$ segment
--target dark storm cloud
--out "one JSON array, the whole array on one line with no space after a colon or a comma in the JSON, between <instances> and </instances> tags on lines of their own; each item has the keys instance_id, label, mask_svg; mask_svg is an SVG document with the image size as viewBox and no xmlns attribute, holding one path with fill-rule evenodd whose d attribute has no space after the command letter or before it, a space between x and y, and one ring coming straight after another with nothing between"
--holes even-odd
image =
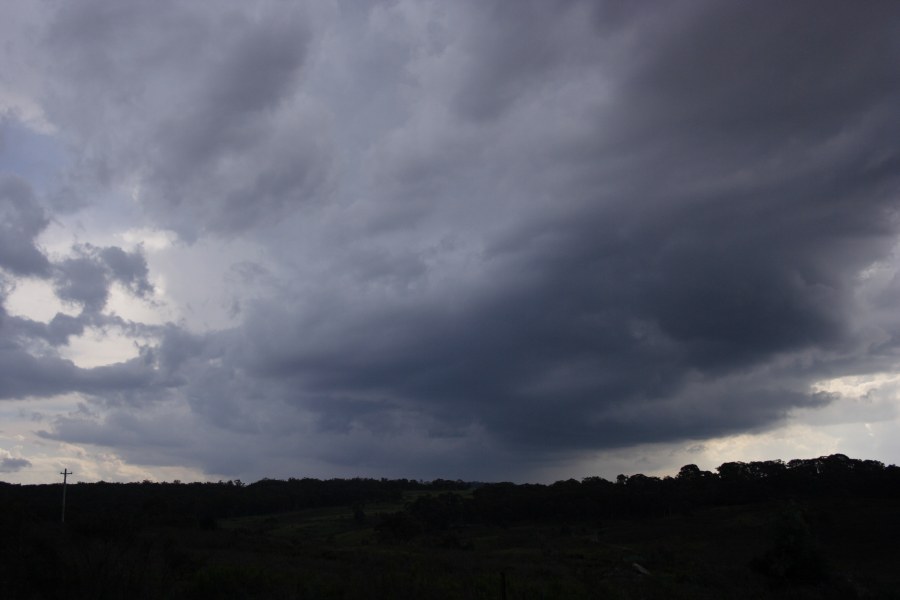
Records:
<instances>
[{"instance_id":1,"label":"dark storm cloud","mask_svg":"<svg viewBox=\"0 0 900 600\"><path fill-rule=\"evenodd\" d=\"M85 148L80 158L104 180L140 184L134 196L156 223L192 238L209 234L239 236L266 249L264 265L241 255L227 276L249 292L233 305L242 322L227 330L200 335L171 324L156 332L160 341L137 361L88 376L60 363L42 366L101 396L100 380L117 379L116 412L104 417L62 419L48 437L139 448L164 437L167 419L126 413L157 390L179 399L202 435L173 443L204 469L220 468L231 439L260 441L254 465L269 457L310 456L332 465L441 464L468 469L488 447L500 465L640 443L698 439L770 428L798 409L819 409L834 399L810 387L817 379L896 368L900 327L891 314L898 288L863 275L880 261L890 261L898 231L900 14L897 3L743 3L498 2L430 5L426 2L376 4L365 16L317 23L265 4L250 18L236 10L208 15L182 4L92 2L64 8L46 32L50 45L65 57L47 99L49 116ZM58 295L96 314L104 309L113 280L142 297L150 293L147 265L139 253L87 247L55 265ZM73 334L74 322L65 321L30 334L51 344ZM25 382L5 395L25 393Z\"/></svg>"},{"instance_id":2,"label":"dark storm cloud","mask_svg":"<svg viewBox=\"0 0 900 600\"><path fill-rule=\"evenodd\" d=\"M0 174L0 268L4 268L17 275L45 275L49 268L49 262L43 253L35 244L35 239L48 224L49 219L44 210L40 207L30 186L23 180L15 176Z\"/></svg>"},{"instance_id":3,"label":"dark storm cloud","mask_svg":"<svg viewBox=\"0 0 900 600\"><path fill-rule=\"evenodd\" d=\"M386 400L461 423L480 422L496 435L528 445L590 448L718 435L776 424L793 408L822 405L827 399L807 392L816 372L799 381L773 367L781 357L804 352L823 352L821 375L834 356L856 348L856 291L860 271L889 252L896 239L900 125L893 108L900 100L895 74L898 47L896 7L878 2L863 9L833 4L810 15L811 5L697 4L665 24L644 15L622 27L647 27L638 53L613 63L605 98L574 135L540 149L547 162L521 174L525 188L555 170L566 175L550 188L569 214L545 210L512 218L502 235L489 239L480 266L490 283L451 307L439 301L362 311L339 301L307 321L270 313L247 323L253 367L263 376L292 381L311 396L336 391L339 399L307 402L326 415L321 426L342 429ZM576 42L564 38L545 43L555 27L569 26L562 18L545 24L544 10L499 4L513 14L488 41L475 40L479 61L456 95L465 116L488 122L545 91L546 83L569 75ZM758 378L733 380L740 390L701 384L759 370ZM514 52L518 38L537 41L533 55ZM316 337L320 322L330 323L325 339ZM383 399L360 405L347 397ZM861 366L873 357L856 356Z\"/></svg>"}]
</instances>

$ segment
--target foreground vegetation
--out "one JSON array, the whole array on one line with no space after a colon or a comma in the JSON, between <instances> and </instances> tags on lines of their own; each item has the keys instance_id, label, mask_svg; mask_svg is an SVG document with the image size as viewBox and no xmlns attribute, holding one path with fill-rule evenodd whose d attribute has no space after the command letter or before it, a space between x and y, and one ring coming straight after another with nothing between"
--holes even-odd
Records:
<instances>
[{"instance_id":1,"label":"foreground vegetation","mask_svg":"<svg viewBox=\"0 0 900 600\"><path fill-rule=\"evenodd\" d=\"M897 540L900 532L900 468L836 455L809 460L727 463L708 473L688 464L674 477L620 476L615 483L599 478L563 481L551 485L475 484L447 481L293 479L285 481L199 483L79 484L69 486L66 524L59 524L61 485L27 486L0 484L0 598L730 598L900 598Z\"/></svg>"}]
</instances>

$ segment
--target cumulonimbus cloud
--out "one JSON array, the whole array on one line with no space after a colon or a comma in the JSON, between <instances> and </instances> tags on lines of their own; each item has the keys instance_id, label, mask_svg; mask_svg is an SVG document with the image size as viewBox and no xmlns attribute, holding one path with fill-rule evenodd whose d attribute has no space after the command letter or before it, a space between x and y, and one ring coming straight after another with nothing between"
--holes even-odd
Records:
<instances>
[{"instance_id":1,"label":"cumulonimbus cloud","mask_svg":"<svg viewBox=\"0 0 900 600\"><path fill-rule=\"evenodd\" d=\"M252 14L236 4L223 12L201 5L92 2L67 6L49 16L37 62L48 69L42 102L94 185L131 193L151 224L177 231L184 240L239 240L262 249L264 277L244 276L240 320L220 331L199 333L174 324L161 328L142 360L81 379L79 391L116 399L116 414L64 421L47 436L99 442L109 427L133 427L135 449L167 423L157 414L141 419L151 392L189 413L208 440L259 439L268 458L310 451L321 461L405 460L391 438L421 448L473 446L523 456L564 455L632 444L704 438L773 427L798 408L814 410L834 400L812 384L836 374L894 370L898 324L887 308L898 300L893 253L897 240L898 151L898 11L892 4L770 3L619 6L613 3L573 2L562 4L405 2L291 10L263 2ZM0 253L17 275L53 272L58 296L100 315L112 281L143 297L151 293L147 260L117 247L85 247L63 260L42 263L33 242L46 217L18 196L13 251ZM42 340L59 340L78 331L63 317L54 325L18 324ZM190 439L182 439L183 449L158 460L192 460ZM210 454L197 452L199 468L212 468ZM58 53L66 58L57 68L45 67Z\"/></svg>"}]
</instances>

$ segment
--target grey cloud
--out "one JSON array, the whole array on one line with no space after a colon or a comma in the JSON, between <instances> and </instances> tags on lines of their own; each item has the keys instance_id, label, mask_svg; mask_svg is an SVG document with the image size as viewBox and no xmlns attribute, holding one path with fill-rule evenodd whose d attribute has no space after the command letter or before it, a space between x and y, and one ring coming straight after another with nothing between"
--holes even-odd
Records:
<instances>
[{"instance_id":1,"label":"grey cloud","mask_svg":"<svg viewBox=\"0 0 900 600\"><path fill-rule=\"evenodd\" d=\"M39 339L54 348L67 345L72 337L82 335L87 327L93 327L103 331L115 330L133 338L147 337L154 338L164 335L165 326L148 325L127 320L117 316L98 313L82 313L76 316L72 316L62 313L57 313L46 323L23 317L11 316L0 306L0 329L7 340L24 349Z\"/></svg>"},{"instance_id":2,"label":"grey cloud","mask_svg":"<svg viewBox=\"0 0 900 600\"><path fill-rule=\"evenodd\" d=\"M138 357L119 363L91 368L81 368L58 354L59 347L69 344L71 338L82 334L88 326L105 331L113 329L133 337L156 337L164 335L164 328L127 321L115 316L87 310L75 317L58 313L47 323L12 315L0 304L0 399L15 399L49 397L69 393L81 393L89 396L105 398L107 402L114 403L126 397L133 406L145 403L147 396L156 399L165 397L168 390L179 383L173 379L171 370L160 370L156 357L149 348L142 348ZM98 297L94 292L77 295L76 290L91 290L90 285L71 288L72 295L86 301Z\"/></svg>"},{"instance_id":3,"label":"grey cloud","mask_svg":"<svg viewBox=\"0 0 900 600\"><path fill-rule=\"evenodd\" d=\"M44 210L40 207L30 186L23 180L15 176L0 174L0 267L5 268L15 274L45 276L49 270L49 261L35 243L35 238L49 225L49 219Z\"/></svg>"},{"instance_id":4,"label":"grey cloud","mask_svg":"<svg viewBox=\"0 0 900 600\"><path fill-rule=\"evenodd\" d=\"M899 52L893 21L895 8L888 3L872 3L858 10L840 2L819 3L801 2L778 8L778 20L772 22L773 6L762 4L727 7L715 2L704 2L692 17L662 31L651 55L647 53L627 79L627 126L654 134L675 129L689 130L702 141L720 138L726 133L744 135L751 144L760 140L783 144L786 136L827 137L864 119L870 109L884 104L897 90L890 80L890 60L883 60ZM810 22L810 9L816 10L816 22Z\"/></svg>"},{"instance_id":5,"label":"grey cloud","mask_svg":"<svg viewBox=\"0 0 900 600\"><path fill-rule=\"evenodd\" d=\"M206 15L203 7L173 3L137 2L118 8L105 1L61 9L46 33L46 40L67 59L57 75L61 83L48 97L52 116L84 146L82 171L95 173L94 179L104 185L128 179L141 181L141 204L151 218L192 240L205 231L233 234L264 224L268 225L327 194L332 165L327 130L328 110L303 96L299 89L312 27L302 9L273 3L251 17L236 4ZM117 128L111 136L96 136L90 126Z\"/></svg>"},{"instance_id":6,"label":"grey cloud","mask_svg":"<svg viewBox=\"0 0 900 600\"><path fill-rule=\"evenodd\" d=\"M118 247L110 246L99 250L98 255L110 270L112 278L120 282L130 289L136 296L145 297L153 293L153 288L148 279L149 272L145 258L140 251L128 253Z\"/></svg>"},{"instance_id":7,"label":"grey cloud","mask_svg":"<svg viewBox=\"0 0 900 600\"><path fill-rule=\"evenodd\" d=\"M22 339L42 339L54 347L68 344L69 337L82 335L86 325L83 318L70 316L58 312L47 324L29 319L4 315L3 320L3 327L5 335L12 336L17 336Z\"/></svg>"},{"instance_id":8,"label":"grey cloud","mask_svg":"<svg viewBox=\"0 0 900 600\"><path fill-rule=\"evenodd\" d=\"M593 36L590 27L595 20L607 24L605 16L598 19L592 12L614 12L610 3L578 2L564 2L551 5L539 2L510 2L501 0L469 6L465 18L466 52L464 74L453 98L453 105L462 117L482 122L500 118L519 101L526 101L536 94L556 92L555 88L586 63L595 63L612 36ZM624 26L626 19L618 17Z\"/></svg>"},{"instance_id":9,"label":"grey cloud","mask_svg":"<svg viewBox=\"0 0 900 600\"><path fill-rule=\"evenodd\" d=\"M101 248L87 244L75 246L75 256L60 261L54 264L54 285L56 294L61 300L81 305L86 313L97 314L105 308L109 295L109 287L114 282L120 282L135 295L139 297L146 297L153 293L153 287L148 278L149 273L145 258L139 249L129 253L116 246Z\"/></svg>"},{"instance_id":10,"label":"grey cloud","mask_svg":"<svg viewBox=\"0 0 900 600\"><path fill-rule=\"evenodd\" d=\"M177 449L185 446L190 434L182 424L165 419L139 417L122 411L112 411L103 421L109 426L100 430L97 426L100 418L98 414L87 406L83 406L73 414L56 418L54 422L55 432L41 431L39 436L49 439L66 439L117 447L127 450L135 447L145 452L148 447L156 446Z\"/></svg>"},{"instance_id":11,"label":"grey cloud","mask_svg":"<svg viewBox=\"0 0 900 600\"><path fill-rule=\"evenodd\" d=\"M900 330L889 308L896 302L896 281L874 291L860 273L889 256L897 241L899 91L894 74L900 53L896 4L701 3L636 8L626 4L574 2L550 8L537 3L455 4L434 47L409 48L379 62L381 81L353 77L360 64L340 65L347 73L306 88L321 38L267 21L232 20L234 37L219 44L210 35L226 26L214 19L182 21L218 58L200 52L182 68L164 51L144 68L150 83L134 97L151 109L145 122L128 124L101 154L132 145L147 151L117 165L147 185L145 205L157 219L184 232L241 234L269 249L272 266L236 265L229 277L250 288L275 279L263 298L242 302L240 325L201 336L170 325L145 357L159 372L156 380L135 380L134 389L165 388L197 422L209 444L262 439L256 465L302 454L333 465L383 465L392 460L425 468L409 449L459 452L449 459L428 454L429 464L486 470L607 448L766 430L798 411L817 411L835 399L810 392L812 382L839 374L895 370ZM159 423L141 419L125 393L118 409L135 417L61 424L49 436L116 445L115 425L152 441ZM92 76L87 98L129 82L128 69L84 55L78 64ZM90 255L92 263L137 291L147 276L138 263ZM214 471L224 463L196 443L188 460ZM173 92L180 105L158 103L152 94L181 79L187 88ZM100 306L100 285L61 292ZM358 145L339 149L341 161L331 162L330 129ZM298 215L294 209L320 194L341 200ZM357 107L369 118L360 132L343 130ZM397 106L367 106L375 88ZM494 451L490 467L465 447ZM328 123L330 97L347 112ZM133 111L113 105L110 113L126 122ZM417 37L402 29L395 37L413 47ZM81 48L81 33L59 43ZM102 42L103 55L119 45L113 40ZM333 167L342 185L330 188Z\"/></svg>"},{"instance_id":12,"label":"grey cloud","mask_svg":"<svg viewBox=\"0 0 900 600\"><path fill-rule=\"evenodd\" d=\"M897 88L887 85L897 55L895 20L881 14L827 9L812 23L794 6L773 24L772 6L704 4L683 12L668 29L642 15L637 25L663 29L658 42L632 59L614 63L607 81L607 109L587 111L583 129L538 149L547 163L515 165L533 149L517 149L510 166L523 182L508 192L527 196L555 175L550 191L570 214L544 209L512 216L503 236L490 238L480 266L491 283L475 297L457 289L453 307L431 298L358 311L341 301L308 320L277 313L246 322L253 366L261 376L288 380L312 397L329 391L347 398L380 398L459 421L481 423L496 434L541 445L597 447L705 436L771 426L793 409L825 402L809 396L805 386L858 343L853 332L859 271L888 253L897 238L895 140L900 132L890 107L900 100ZM707 395L687 419L673 419L693 394L692 378L721 378L764 367L780 356L817 350L830 356L803 380L747 380L742 389ZM504 118L499 108L530 92L518 75L508 103L503 84L473 74L460 91L464 98L484 88L484 106L470 114L484 120ZM544 85L573 66L549 53L546 62L524 58L520 67ZM315 400L316 410L333 411L323 422L341 428L358 403ZM482 57L486 70L505 63L506 46ZM625 420L606 408L627 405L635 415ZM501 34L524 35L530 30L513 23ZM353 266L374 274L377 265L354 260ZM317 322L330 323L321 341Z\"/></svg>"},{"instance_id":13,"label":"grey cloud","mask_svg":"<svg viewBox=\"0 0 900 600\"><path fill-rule=\"evenodd\" d=\"M2 376L0 380L0 399L19 399L29 397L48 397L64 393L79 392L91 395L111 394L124 390L141 390L155 387L161 389L165 387L165 381L160 381L143 356L112 365L90 368L79 368L70 361L50 354L34 356L13 340L5 339L0 342L0 359L2 363Z\"/></svg>"},{"instance_id":14,"label":"grey cloud","mask_svg":"<svg viewBox=\"0 0 900 600\"><path fill-rule=\"evenodd\" d=\"M66 259L57 264L55 279L55 293L63 301L79 304L88 312L99 312L105 307L109 294L108 290L109 282L105 266L89 256L82 256L77 258Z\"/></svg>"},{"instance_id":15,"label":"grey cloud","mask_svg":"<svg viewBox=\"0 0 900 600\"><path fill-rule=\"evenodd\" d=\"M208 104L222 107L228 113L245 114L274 109L290 95L305 57L306 27L294 14L289 13L285 15L269 15L254 22L241 22L236 29L237 41L228 50L231 54L224 59L211 79Z\"/></svg>"},{"instance_id":16,"label":"grey cloud","mask_svg":"<svg viewBox=\"0 0 900 600\"><path fill-rule=\"evenodd\" d=\"M31 462L26 459L18 458L4 457L0 459L0 473L14 473L31 466Z\"/></svg>"}]
</instances>

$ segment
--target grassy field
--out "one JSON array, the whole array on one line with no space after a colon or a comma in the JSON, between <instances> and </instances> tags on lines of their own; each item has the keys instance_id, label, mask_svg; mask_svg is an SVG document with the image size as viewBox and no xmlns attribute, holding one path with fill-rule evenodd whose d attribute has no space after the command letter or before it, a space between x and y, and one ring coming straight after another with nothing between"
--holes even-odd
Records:
<instances>
[{"instance_id":1,"label":"grassy field","mask_svg":"<svg viewBox=\"0 0 900 600\"><path fill-rule=\"evenodd\" d=\"M854 500L852 507L833 501L813 506L758 505L712 509L654 519L553 524L537 523L505 527L465 526L403 542L384 539L375 526L380 516L403 508L398 503L366 506L364 519L349 508L318 509L285 514L221 520L217 529L180 540L180 547L192 568L180 585L183 595L197 597L420 598L877 598L900 598L900 575L896 574L897 552L894 546L900 527L896 506L888 502ZM779 562L794 560L777 552L779 519L794 512L801 514L807 529L802 535L803 551L810 550L822 570L809 580L778 577ZM770 556L768 571L752 566L766 556Z\"/></svg>"},{"instance_id":2,"label":"grassy field","mask_svg":"<svg viewBox=\"0 0 900 600\"><path fill-rule=\"evenodd\" d=\"M900 512L894 500L813 498L801 502L761 503L700 509L661 517L524 522L501 525L455 523L442 529L421 527L401 536L388 525L410 504L432 492L407 493L402 501L324 508L225 519L189 526L144 525L131 531L88 524L33 523L17 528L8 523L0 572L0 598L182 599L208 598L417 599L612 599L900 598L897 541L900 537Z\"/></svg>"}]
</instances>

